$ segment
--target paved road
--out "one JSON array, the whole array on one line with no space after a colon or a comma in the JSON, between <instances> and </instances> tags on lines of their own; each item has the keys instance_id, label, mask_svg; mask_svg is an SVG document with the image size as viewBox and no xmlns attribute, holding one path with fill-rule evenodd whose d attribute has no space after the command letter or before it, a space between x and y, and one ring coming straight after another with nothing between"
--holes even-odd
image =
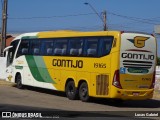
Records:
<instances>
[{"instance_id":1,"label":"paved road","mask_svg":"<svg viewBox=\"0 0 160 120\"><path fill-rule=\"evenodd\" d=\"M67 99L64 93L48 90L38 88L28 87L25 89L20 90L15 87L6 85L2 85L4 86L0 86L0 111L34 111L32 110L39 111L59 111L55 113L57 114L64 114L61 116L68 116L72 118L79 116L85 116L83 117L90 116L97 116L103 118L100 116L106 116L111 117L112 115L119 116L132 116L134 117L135 112L139 111L142 112L156 112L160 111L160 100L154 100L154 99L143 101L127 101L123 104L116 104L113 102L109 100L103 99L92 99L91 102L86 103L79 100L76 100L72 101ZM81 111L74 114L73 115L72 111ZM109 112L111 111L119 111L117 112ZM65 111L70 111L66 113ZM131 112L126 112L126 111L130 111Z\"/></svg>"}]
</instances>

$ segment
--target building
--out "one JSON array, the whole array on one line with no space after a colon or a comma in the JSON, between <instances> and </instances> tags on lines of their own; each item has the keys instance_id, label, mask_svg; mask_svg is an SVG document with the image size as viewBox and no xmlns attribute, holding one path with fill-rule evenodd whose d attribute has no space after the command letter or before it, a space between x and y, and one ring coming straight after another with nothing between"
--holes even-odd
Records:
<instances>
[{"instance_id":1,"label":"building","mask_svg":"<svg viewBox=\"0 0 160 120\"><path fill-rule=\"evenodd\" d=\"M20 34L8 34L6 37L6 46L4 47L10 46L11 41ZM1 48L1 39L0 40L0 50ZM1 34L0 37L1 38Z\"/></svg>"},{"instance_id":2,"label":"building","mask_svg":"<svg viewBox=\"0 0 160 120\"><path fill-rule=\"evenodd\" d=\"M6 39L6 48L8 45L9 47L11 42L14 38L16 38L10 35L8 35Z\"/></svg>"},{"instance_id":3,"label":"building","mask_svg":"<svg viewBox=\"0 0 160 120\"><path fill-rule=\"evenodd\" d=\"M9 46L11 42L15 37L14 37L11 35L7 35L6 38L6 46L5 47ZM0 46L1 44L1 39L0 41ZM1 49L1 45L0 47Z\"/></svg>"}]
</instances>

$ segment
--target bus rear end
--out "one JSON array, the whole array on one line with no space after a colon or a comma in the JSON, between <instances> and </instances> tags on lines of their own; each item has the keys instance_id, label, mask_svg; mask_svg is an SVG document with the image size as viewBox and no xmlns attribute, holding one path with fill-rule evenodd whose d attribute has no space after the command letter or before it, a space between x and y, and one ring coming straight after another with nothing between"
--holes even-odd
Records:
<instances>
[{"instance_id":1,"label":"bus rear end","mask_svg":"<svg viewBox=\"0 0 160 120\"><path fill-rule=\"evenodd\" d=\"M115 96L113 97L119 98L125 100L142 100L152 98L153 94L154 87L155 81L155 77L156 57L157 54L156 49L157 49L155 37L151 35L138 33L122 33L121 35L120 54L120 60L119 69L115 71L112 84L114 87L114 92L115 94L111 97Z\"/></svg>"}]
</instances>

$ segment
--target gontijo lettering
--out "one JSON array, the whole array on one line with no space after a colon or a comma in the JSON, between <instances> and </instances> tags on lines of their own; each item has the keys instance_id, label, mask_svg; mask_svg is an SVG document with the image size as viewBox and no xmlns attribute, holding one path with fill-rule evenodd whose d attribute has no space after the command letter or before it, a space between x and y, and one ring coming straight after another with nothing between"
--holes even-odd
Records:
<instances>
[{"instance_id":1,"label":"gontijo lettering","mask_svg":"<svg viewBox=\"0 0 160 120\"><path fill-rule=\"evenodd\" d=\"M65 67L78 68L83 68L83 61L81 60L75 60L77 61L72 60L58 59L53 59L52 64L54 66L61 67Z\"/></svg>"},{"instance_id":2,"label":"gontijo lettering","mask_svg":"<svg viewBox=\"0 0 160 120\"><path fill-rule=\"evenodd\" d=\"M150 60L154 60L155 56L153 55L137 54L135 53L122 53L121 57L123 58L136 59Z\"/></svg>"}]
</instances>

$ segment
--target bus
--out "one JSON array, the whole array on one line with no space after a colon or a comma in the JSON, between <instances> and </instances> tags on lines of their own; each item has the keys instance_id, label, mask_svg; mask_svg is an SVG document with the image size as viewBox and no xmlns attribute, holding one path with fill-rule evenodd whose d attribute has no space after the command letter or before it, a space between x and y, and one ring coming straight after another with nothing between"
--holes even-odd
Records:
<instances>
[{"instance_id":1,"label":"bus","mask_svg":"<svg viewBox=\"0 0 160 120\"><path fill-rule=\"evenodd\" d=\"M17 37L12 41L10 46L5 49L7 57L7 68L6 73L7 75L6 80L11 82L16 83L17 87L21 88L25 85L61 91L65 92L67 97L72 100L77 99L77 98L84 102L89 100L90 97L101 98L109 98L123 100L143 100L152 98L154 90L155 78L155 73L157 54L157 44L154 35L150 34L135 32L113 31L100 31L86 32L63 30L65 31L51 31L41 32L25 33Z\"/></svg>"}]
</instances>

